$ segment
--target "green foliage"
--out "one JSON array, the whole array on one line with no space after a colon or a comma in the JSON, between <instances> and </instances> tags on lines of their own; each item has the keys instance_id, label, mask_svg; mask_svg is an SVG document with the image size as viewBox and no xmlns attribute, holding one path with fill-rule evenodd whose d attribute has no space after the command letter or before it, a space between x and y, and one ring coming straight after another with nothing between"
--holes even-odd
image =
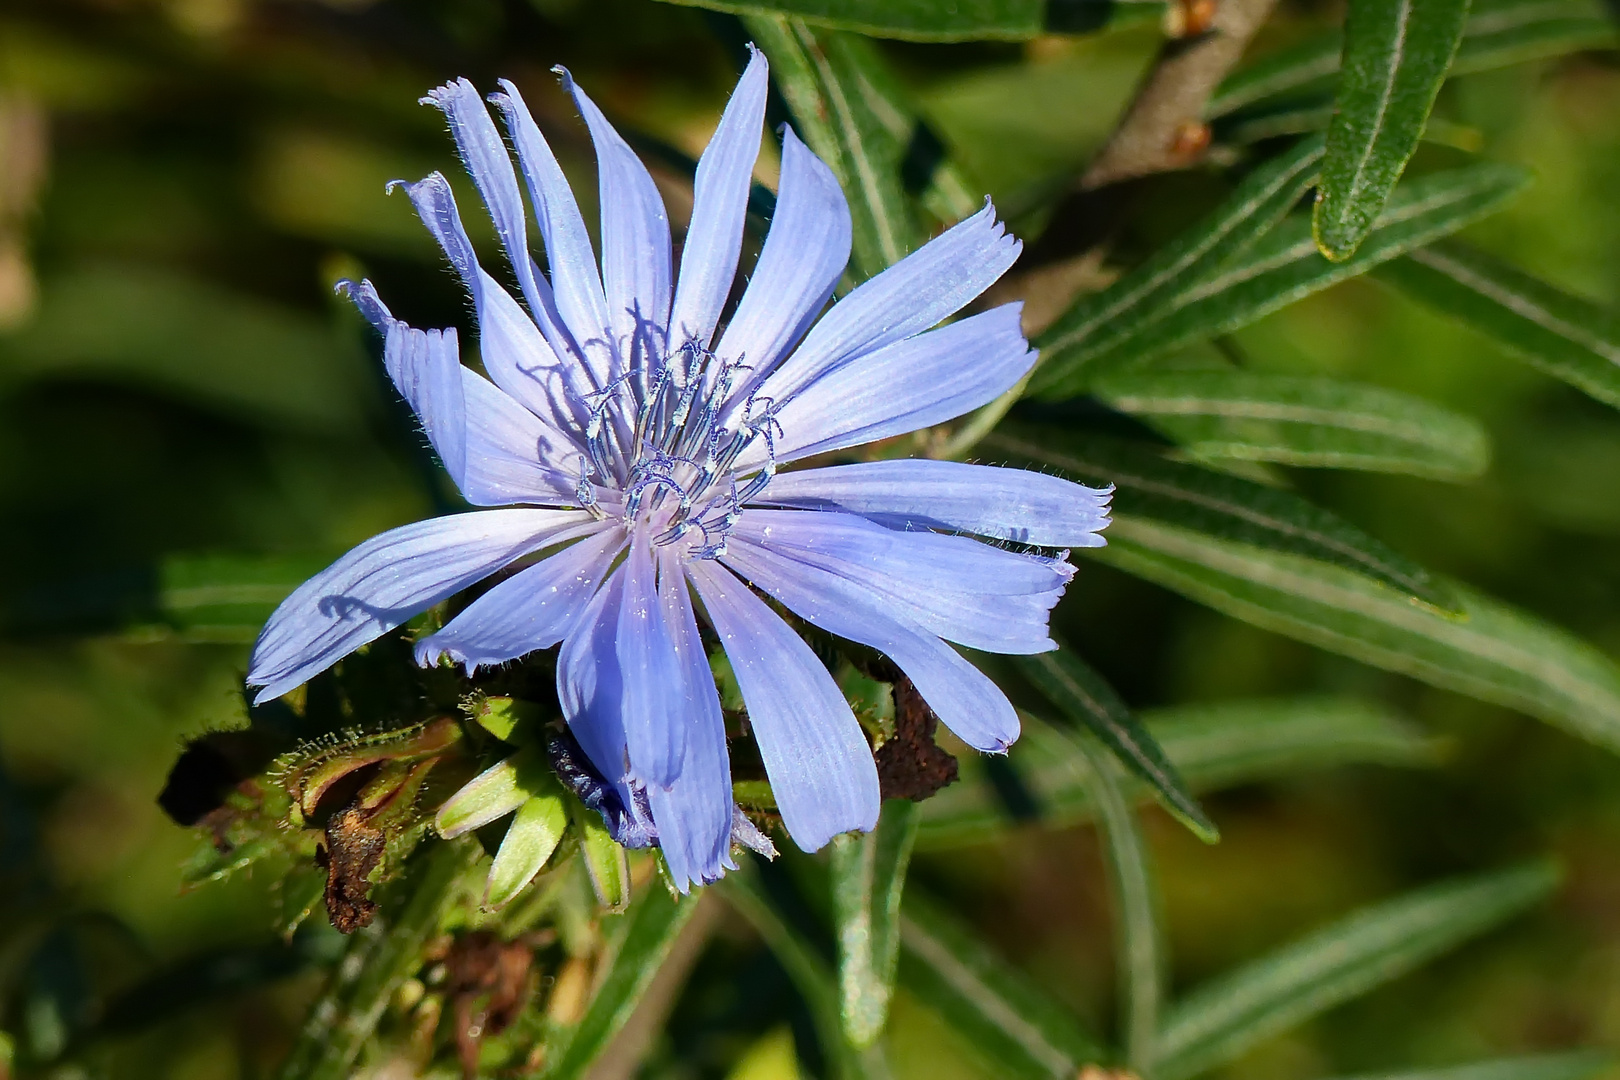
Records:
<instances>
[{"instance_id":1,"label":"green foliage","mask_svg":"<svg viewBox=\"0 0 1620 1080\"><path fill-rule=\"evenodd\" d=\"M1167 1013L1156 1049L1153 1075L1171 1080L1194 1076L1231 1060L1251 1045L1399 975L1466 940L1484 933L1546 897L1560 878L1555 868L1537 864L1434 886L1367 908L1276 952L1219 977L1191 992Z\"/></svg>"},{"instance_id":2,"label":"green foliage","mask_svg":"<svg viewBox=\"0 0 1620 1080\"><path fill-rule=\"evenodd\" d=\"M919 808L913 801L892 799L885 802L875 831L864 835L846 834L834 839L829 865L838 944L838 985L842 1026L850 1044L861 1050L871 1046L883 1031L892 995L899 948L898 923L906 873L918 826Z\"/></svg>"},{"instance_id":3,"label":"green foliage","mask_svg":"<svg viewBox=\"0 0 1620 1080\"><path fill-rule=\"evenodd\" d=\"M1050 30L1095 30L1159 18L1164 5L1148 0L1123 5L1102 0L1080 0L1079 4L1053 0L972 0L944 5L923 0L670 0L679 3L747 16L774 14L800 18L812 25L910 41L941 42L990 39L1024 40Z\"/></svg>"},{"instance_id":4,"label":"green foliage","mask_svg":"<svg viewBox=\"0 0 1620 1080\"><path fill-rule=\"evenodd\" d=\"M1349 258L1366 238L1417 146L1460 39L1470 0L1353 0L1346 17L1340 77L1332 120L1329 126L1320 187L1312 218L1313 237L1323 254L1337 262Z\"/></svg>"}]
</instances>

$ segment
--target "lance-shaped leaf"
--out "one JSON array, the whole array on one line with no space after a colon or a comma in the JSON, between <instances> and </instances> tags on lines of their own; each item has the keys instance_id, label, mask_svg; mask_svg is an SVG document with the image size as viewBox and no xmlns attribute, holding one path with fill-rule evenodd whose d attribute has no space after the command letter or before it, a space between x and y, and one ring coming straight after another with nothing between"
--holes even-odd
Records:
<instances>
[{"instance_id":1,"label":"lance-shaped leaf","mask_svg":"<svg viewBox=\"0 0 1620 1080\"><path fill-rule=\"evenodd\" d=\"M582 1075L623 1028L650 985L678 937L696 909L700 896L696 893L677 899L657 885L645 891L627 917L595 983L595 991L579 1023L551 1032L545 1047L543 1080L575 1080Z\"/></svg>"},{"instance_id":2,"label":"lance-shaped leaf","mask_svg":"<svg viewBox=\"0 0 1620 1080\"><path fill-rule=\"evenodd\" d=\"M1584 299L1568 293L1500 261L1455 243L1426 247L1378 268L1377 278L1480 331L1496 343L1550 375L1571 384L1600 401L1620 408L1620 317Z\"/></svg>"},{"instance_id":3,"label":"lance-shaped leaf","mask_svg":"<svg viewBox=\"0 0 1620 1080\"><path fill-rule=\"evenodd\" d=\"M1107 1060L1111 1056L1066 1010L958 921L913 890L906 897L901 922L900 982L903 988L945 1020L983 1060L994 1075L1020 1080L1069 1080L1079 1074L1082 1066Z\"/></svg>"},{"instance_id":4,"label":"lance-shaped leaf","mask_svg":"<svg viewBox=\"0 0 1620 1080\"><path fill-rule=\"evenodd\" d=\"M773 79L791 109L805 142L833 170L849 201L853 231L851 269L861 278L870 277L905 256L915 245L919 233L902 185L901 168L910 134L911 119L893 109L894 93L887 85L891 80L872 43L852 34L814 29L801 19L771 14L745 15L744 24L770 60Z\"/></svg>"},{"instance_id":5,"label":"lance-shaped leaf","mask_svg":"<svg viewBox=\"0 0 1620 1080\"><path fill-rule=\"evenodd\" d=\"M1614 1055L1607 1051L1590 1050L1495 1059L1442 1068L1381 1073L1339 1078L1339 1080L1582 1080L1607 1070L1614 1064Z\"/></svg>"},{"instance_id":6,"label":"lance-shaped leaf","mask_svg":"<svg viewBox=\"0 0 1620 1080\"><path fill-rule=\"evenodd\" d=\"M1451 587L1463 617L1448 617L1409 603L1403 595L1365 577L1322 562L1219 539L1203 533L1115 513L1107 546L1086 553L1244 621L1430 684L1517 709L1546 720L1606 748L1620 752L1620 668L1607 655L1569 633L1454 583Z\"/></svg>"},{"instance_id":7,"label":"lance-shaped leaf","mask_svg":"<svg viewBox=\"0 0 1620 1080\"><path fill-rule=\"evenodd\" d=\"M753 866L747 865L723 878L721 886L729 902L755 928L788 975L805 1002L823 1051L833 1064L836 1080L876 1080L886 1074L879 1045L859 1050L846 1039L840 1015L840 996L835 975L823 955L775 905L764 889Z\"/></svg>"},{"instance_id":8,"label":"lance-shaped leaf","mask_svg":"<svg viewBox=\"0 0 1620 1080\"><path fill-rule=\"evenodd\" d=\"M898 921L907 867L917 831L919 804L906 799L890 799L884 803L876 829L869 833L847 833L834 838L830 862L833 906L837 925L839 1007L844 1033L853 1046L864 1049L873 1043L884 1029L892 996L899 943Z\"/></svg>"},{"instance_id":9,"label":"lance-shaped leaf","mask_svg":"<svg viewBox=\"0 0 1620 1080\"><path fill-rule=\"evenodd\" d=\"M1230 370L1156 372L1127 370L1100 377L1094 388L1095 395L1115 409L1142 419L1198 457L1274 462L1307 467L1358 469L1452 479L1475 477L1484 471L1489 459L1489 438L1477 421L1407 394L1336 379Z\"/></svg>"},{"instance_id":10,"label":"lance-shaped leaf","mask_svg":"<svg viewBox=\"0 0 1620 1080\"><path fill-rule=\"evenodd\" d=\"M1019 671L1064 713L1072 722L1094 733L1134 775L1147 784L1166 809L1205 842L1217 842L1220 833L1191 794L1165 753L1104 679L1067 648L1015 658Z\"/></svg>"},{"instance_id":11,"label":"lance-shaped leaf","mask_svg":"<svg viewBox=\"0 0 1620 1080\"><path fill-rule=\"evenodd\" d=\"M1617 32L1599 0L1476 0L1466 21L1450 70L1453 75L1482 71L1591 48L1615 45ZM1223 117L1265 100L1329 90L1340 68L1344 35L1334 30L1270 54L1235 71L1223 81L1205 109L1206 120Z\"/></svg>"},{"instance_id":12,"label":"lance-shaped leaf","mask_svg":"<svg viewBox=\"0 0 1620 1080\"><path fill-rule=\"evenodd\" d=\"M1441 745L1405 721L1374 705L1351 698L1310 698L1244 701L1144 711L1143 722L1192 791L1200 793L1351 764L1380 764L1402 768L1435 765ZM1022 733L1005 763L1016 772L1044 825L1057 829L1090 819L1096 813L1086 765L1070 738L1043 720L1021 713ZM990 842L1015 823L984 771L988 759L973 757L961 762L961 780L923 803L918 845L926 850ZM1128 794L1137 803L1153 798L1149 786L1127 777Z\"/></svg>"},{"instance_id":13,"label":"lance-shaped leaf","mask_svg":"<svg viewBox=\"0 0 1620 1080\"><path fill-rule=\"evenodd\" d=\"M976 40L1025 40L1049 32L1095 31L1162 19L1165 4L1148 0L1121 4L1098 0L1083 0L1078 4L1061 0L972 0L968 2L936 3L929 0L669 0L676 3L745 16L772 13L798 17L817 27L852 31L873 36L925 42L946 42Z\"/></svg>"},{"instance_id":14,"label":"lance-shaped leaf","mask_svg":"<svg viewBox=\"0 0 1620 1080\"><path fill-rule=\"evenodd\" d=\"M1117 762L1109 759L1093 741L1083 735L1075 742L1090 766L1091 784L1103 838L1114 911L1116 979L1122 1004L1121 1037L1127 1063L1142 1073L1153 1063L1168 959L1161 924L1160 903L1147 848L1132 806L1121 783L1123 775Z\"/></svg>"},{"instance_id":15,"label":"lance-shaped leaf","mask_svg":"<svg viewBox=\"0 0 1620 1080\"><path fill-rule=\"evenodd\" d=\"M442 805L436 816L435 825L440 835L448 839L482 827L518 809L533 795L547 793L555 788L555 779L541 747L530 745L485 770L463 786Z\"/></svg>"},{"instance_id":16,"label":"lance-shaped leaf","mask_svg":"<svg viewBox=\"0 0 1620 1080\"><path fill-rule=\"evenodd\" d=\"M1117 485L1111 509L1118 514L1186 528L1270 550L1302 555L1367 576L1436 608L1451 609L1455 603L1448 590L1429 571L1331 513L1289 492L1198 466L1168 460L1146 445L1095 435L1059 433L1050 428L1011 427L988 438L984 445L1016 460L1055 467L1076 481Z\"/></svg>"},{"instance_id":17,"label":"lance-shaped leaf","mask_svg":"<svg viewBox=\"0 0 1620 1080\"><path fill-rule=\"evenodd\" d=\"M1160 1080L1183 1080L1230 1061L1249 1047L1392 979L1494 927L1544 899L1559 882L1556 869L1543 863L1433 886L1363 910L1278 951L1204 984L1170 1010L1161 1030L1153 1075Z\"/></svg>"},{"instance_id":18,"label":"lance-shaped leaf","mask_svg":"<svg viewBox=\"0 0 1620 1080\"><path fill-rule=\"evenodd\" d=\"M1349 258L1367 236L1413 154L1458 45L1470 0L1352 0L1346 18L1343 56L1333 119L1330 123L1318 197L1312 214L1313 233L1321 253L1338 262Z\"/></svg>"},{"instance_id":19,"label":"lance-shaped leaf","mask_svg":"<svg viewBox=\"0 0 1620 1080\"><path fill-rule=\"evenodd\" d=\"M626 850L612 838L599 813L586 807L578 798L570 795L566 797L570 817L579 834L581 851L591 884L599 903L610 912L617 913L625 911L630 902L632 885Z\"/></svg>"},{"instance_id":20,"label":"lance-shaped leaf","mask_svg":"<svg viewBox=\"0 0 1620 1080\"><path fill-rule=\"evenodd\" d=\"M1086 380L1124 364L1160 354L1200 340L1239 329L1279 309L1458 230L1501 207L1527 184L1529 173L1517 167L1486 163L1415 178L1397 189L1372 232L1350 259L1334 263L1318 253L1305 219L1290 219L1207 279L1169 301L1170 311L1129 337L1085 362L1086 373L1063 384L1067 394L1084 389ZM1048 388L1042 396L1066 396Z\"/></svg>"},{"instance_id":21,"label":"lance-shaped leaf","mask_svg":"<svg viewBox=\"0 0 1620 1080\"><path fill-rule=\"evenodd\" d=\"M482 906L487 910L495 910L504 906L528 885L551 858L562 839L568 824L568 808L560 786L553 777L547 786L551 789L533 794L520 806L495 855L487 880Z\"/></svg>"},{"instance_id":22,"label":"lance-shaped leaf","mask_svg":"<svg viewBox=\"0 0 1620 1080\"><path fill-rule=\"evenodd\" d=\"M1091 358L1126 339L1171 310L1175 299L1252 245L1281 221L1314 182L1324 149L1320 139L1306 139L1286 153L1255 170L1220 207L1138 267L1103 290L1083 296L1036 340L1042 359L1031 382L1032 392L1048 397L1062 396L1074 386L1073 375Z\"/></svg>"}]
</instances>

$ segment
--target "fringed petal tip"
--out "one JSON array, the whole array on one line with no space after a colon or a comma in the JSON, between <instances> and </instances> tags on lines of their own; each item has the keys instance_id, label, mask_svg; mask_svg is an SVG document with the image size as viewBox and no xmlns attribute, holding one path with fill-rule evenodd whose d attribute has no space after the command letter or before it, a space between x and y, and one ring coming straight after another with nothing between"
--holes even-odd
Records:
<instances>
[{"instance_id":1,"label":"fringed petal tip","mask_svg":"<svg viewBox=\"0 0 1620 1080\"><path fill-rule=\"evenodd\" d=\"M358 283L346 278L335 283L334 288L335 293L353 303L363 318L380 333L386 334L389 324L393 321L390 310L381 300L373 283L368 279L363 279Z\"/></svg>"},{"instance_id":2,"label":"fringed petal tip","mask_svg":"<svg viewBox=\"0 0 1620 1080\"><path fill-rule=\"evenodd\" d=\"M473 84L466 77L459 77L435 88L419 99L418 104L437 108L448 114L456 106L458 97L464 98L470 95L475 101L479 95Z\"/></svg>"}]
</instances>

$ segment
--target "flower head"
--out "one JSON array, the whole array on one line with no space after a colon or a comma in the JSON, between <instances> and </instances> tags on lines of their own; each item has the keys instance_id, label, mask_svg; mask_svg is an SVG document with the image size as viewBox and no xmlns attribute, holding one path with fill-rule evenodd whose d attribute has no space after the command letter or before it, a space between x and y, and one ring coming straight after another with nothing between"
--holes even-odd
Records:
<instances>
[{"instance_id":1,"label":"flower head","mask_svg":"<svg viewBox=\"0 0 1620 1080\"><path fill-rule=\"evenodd\" d=\"M697 168L693 213L675 276L666 210L647 170L586 95L561 72L596 145L602 213L600 265L570 187L514 86L489 98L504 119L543 241L549 277L531 256L520 176L484 102L467 80L446 84L423 100L441 109L503 244L522 301L478 265L447 182L437 173L404 188L473 297L484 377L461 363L456 330L419 331L393 318L369 282L344 287L385 340L384 365L466 500L485 509L406 525L365 542L295 591L273 615L255 646L248 679L261 701L284 693L405 620L526 556L544 556L489 589L416 648L423 665L447 657L470 671L558 645L557 690L571 732L616 802L619 835L659 843L678 885L710 881L730 866L733 814L726 736L714 679L699 634L699 608L729 657L788 833L810 851L844 830L872 828L880 808L877 774L863 731L821 660L755 590L824 630L886 652L955 734L982 751L1001 752L1018 736L1018 718L1001 691L946 642L1003 654L1049 650L1048 615L1074 571L1065 560L1008 551L966 534L1042 547L1101 545L1108 495L1043 474L934 460L886 460L779 472L791 462L946 422L994 399L1027 373L1033 360L1014 303L937 328L1010 268L1020 249L987 206L823 311L850 255L850 213L832 172L784 126L778 207L744 294L720 328L735 277L767 90L766 60L755 51Z\"/></svg>"}]
</instances>

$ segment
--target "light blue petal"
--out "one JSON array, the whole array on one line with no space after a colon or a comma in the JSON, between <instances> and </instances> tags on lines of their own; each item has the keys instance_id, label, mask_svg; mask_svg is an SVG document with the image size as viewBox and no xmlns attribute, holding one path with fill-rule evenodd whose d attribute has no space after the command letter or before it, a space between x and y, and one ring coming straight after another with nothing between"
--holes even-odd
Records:
<instances>
[{"instance_id":1,"label":"light blue petal","mask_svg":"<svg viewBox=\"0 0 1620 1080\"><path fill-rule=\"evenodd\" d=\"M773 447L778 463L904 434L955 418L1002 395L1033 366L1037 354L1028 347L1019 327L1020 304L1014 302L861 356L821 377L783 404L776 414L781 429ZM765 463L768 449L764 439L756 439L739 459L738 469L754 469Z\"/></svg>"},{"instance_id":2,"label":"light blue petal","mask_svg":"<svg viewBox=\"0 0 1620 1080\"><path fill-rule=\"evenodd\" d=\"M1047 651L1055 647L1048 633L1049 614L1072 576L1074 568L1064 561L1017 554L966 537L890 530L854 515L813 511L769 510L751 507L743 512L731 536L849 579L892 605L893 614L948 640L983 651L1022 654Z\"/></svg>"},{"instance_id":3,"label":"light blue petal","mask_svg":"<svg viewBox=\"0 0 1620 1080\"><path fill-rule=\"evenodd\" d=\"M255 697L256 704L277 697L322 671L341 658L417 614L532 551L576 534L582 526L596 526L584 512L541 509L501 509L441 517L400 527L362 543L294 591L271 616L254 647L246 683L261 688Z\"/></svg>"},{"instance_id":4,"label":"light blue petal","mask_svg":"<svg viewBox=\"0 0 1620 1080\"><path fill-rule=\"evenodd\" d=\"M763 392L778 402L785 401L825 373L855 359L932 327L977 297L1013 265L1021 250L1021 243L1006 233L988 200L983 210L961 222L857 288L839 302L813 327L799 348L773 371L763 384Z\"/></svg>"},{"instance_id":5,"label":"light blue petal","mask_svg":"<svg viewBox=\"0 0 1620 1080\"><path fill-rule=\"evenodd\" d=\"M959 531L1046 547L1097 547L1106 543L1100 533L1109 523L1109 499L1113 486L1097 490L1058 477L1026 470L926 459L894 459L778 473L756 502L776 506L847 511L896 528Z\"/></svg>"},{"instance_id":6,"label":"light blue petal","mask_svg":"<svg viewBox=\"0 0 1620 1080\"><path fill-rule=\"evenodd\" d=\"M586 372L571 364L563 364L529 317L505 289L480 267L459 215L452 190L442 174L433 173L418 183L402 185L422 218L473 297L480 330L480 351L486 371L499 387L561 433L582 432L585 396L593 387Z\"/></svg>"},{"instance_id":7,"label":"light blue petal","mask_svg":"<svg viewBox=\"0 0 1620 1080\"><path fill-rule=\"evenodd\" d=\"M682 253L679 276L670 318L671 352L691 341L706 349L735 278L753 169L759 152L768 86L768 66L764 55L750 45L750 59L715 132L699 161L695 178L693 210Z\"/></svg>"},{"instance_id":8,"label":"light blue petal","mask_svg":"<svg viewBox=\"0 0 1620 1080\"><path fill-rule=\"evenodd\" d=\"M551 289L535 272L528 245L527 226L523 200L507 147L488 112L485 102L469 79L461 78L432 90L421 102L435 106L445 114L462 160L488 208L497 233L531 309L542 312L552 309Z\"/></svg>"},{"instance_id":9,"label":"light blue petal","mask_svg":"<svg viewBox=\"0 0 1620 1080\"><path fill-rule=\"evenodd\" d=\"M513 83L502 79L504 93L492 95L490 100L501 110L519 156L545 247L556 310L566 330L567 345L548 330L547 334L558 354L572 353L583 358L598 388L607 384L612 369L611 356L605 337L610 322L597 261L578 203L554 155Z\"/></svg>"},{"instance_id":10,"label":"light blue petal","mask_svg":"<svg viewBox=\"0 0 1620 1080\"><path fill-rule=\"evenodd\" d=\"M467 419L457 334L454 329L426 331L415 329L393 318L369 281L363 281L357 286L345 281L338 283L338 291L352 300L363 315L384 337L384 365L391 381L421 422L431 445L458 488L465 490L467 458Z\"/></svg>"},{"instance_id":11,"label":"light blue petal","mask_svg":"<svg viewBox=\"0 0 1620 1080\"><path fill-rule=\"evenodd\" d=\"M569 506L578 504L576 454L571 443L482 376L462 365L460 371L467 416L466 434L467 444L465 475L458 486L466 500L474 505L495 506L522 503Z\"/></svg>"},{"instance_id":12,"label":"light blue petal","mask_svg":"<svg viewBox=\"0 0 1620 1080\"><path fill-rule=\"evenodd\" d=\"M732 536L724 562L806 620L835 635L872 647L893 659L948 728L974 748L991 753L1003 753L1019 735L1019 721L1014 708L993 682L935 635L894 616L893 608L878 596L843 577L781 555Z\"/></svg>"},{"instance_id":13,"label":"light blue petal","mask_svg":"<svg viewBox=\"0 0 1620 1080\"><path fill-rule=\"evenodd\" d=\"M747 363L754 371L739 393L739 401L767 375L772 366L799 341L828 301L849 260L852 232L849 207L834 175L784 124L781 175L776 207L765 244L737 309L722 335L716 352L725 359Z\"/></svg>"},{"instance_id":14,"label":"light blue petal","mask_svg":"<svg viewBox=\"0 0 1620 1080\"><path fill-rule=\"evenodd\" d=\"M622 603L625 573L622 566L613 571L569 627L558 656L556 677L559 700L569 728L598 772L620 791L627 808L633 806L625 786L629 770L621 704L624 692L624 683L616 652L617 613Z\"/></svg>"},{"instance_id":15,"label":"light blue petal","mask_svg":"<svg viewBox=\"0 0 1620 1080\"><path fill-rule=\"evenodd\" d=\"M441 629L418 643L414 652L418 663L428 667L446 655L472 674L480 667L494 666L560 643L583 609L625 542L623 529L604 525L601 531L580 540L489 589Z\"/></svg>"},{"instance_id":16,"label":"light blue petal","mask_svg":"<svg viewBox=\"0 0 1620 1080\"><path fill-rule=\"evenodd\" d=\"M728 869L736 869L730 853L734 809L725 728L714 678L699 634L679 557L664 549L659 552L659 598L680 664L687 730L680 774L669 788L650 786L647 793L666 862L678 889L685 893L689 886L714 882Z\"/></svg>"},{"instance_id":17,"label":"light blue petal","mask_svg":"<svg viewBox=\"0 0 1620 1080\"><path fill-rule=\"evenodd\" d=\"M601 210L602 276L608 318L622 371L642 367L647 350L660 358L666 345L671 295L671 239L666 209L652 177L638 157L564 68L553 68L561 76L565 91L571 94L589 130L597 153Z\"/></svg>"},{"instance_id":18,"label":"light blue petal","mask_svg":"<svg viewBox=\"0 0 1620 1080\"><path fill-rule=\"evenodd\" d=\"M862 730L839 689L817 656L787 624L733 575L712 561L691 561L686 570L722 643L743 695L750 720L783 821L794 840L806 851L820 850L833 836L852 830L870 831L875 825L881 802L875 762Z\"/></svg>"},{"instance_id":19,"label":"light blue petal","mask_svg":"<svg viewBox=\"0 0 1620 1080\"><path fill-rule=\"evenodd\" d=\"M632 779L649 787L670 785L679 773L685 748L686 714L690 707L685 694L684 673L658 593L651 540L644 534L632 537L625 565L622 601L617 614L616 656L623 679L622 713Z\"/></svg>"}]
</instances>

